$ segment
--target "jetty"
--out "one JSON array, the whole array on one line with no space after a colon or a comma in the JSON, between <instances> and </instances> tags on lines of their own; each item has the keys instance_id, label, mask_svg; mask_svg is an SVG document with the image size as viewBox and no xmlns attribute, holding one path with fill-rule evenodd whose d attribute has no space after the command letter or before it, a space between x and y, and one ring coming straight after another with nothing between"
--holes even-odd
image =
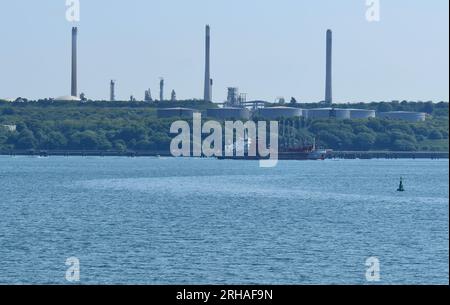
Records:
<instances>
[{"instance_id":1,"label":"jetty","mask_svg":"<svg viewBox=\"0 0 450 305\"><path fill-rule=\"evenodd\" d=\"M80 150L5 150L0 151L0 155L13 156L38 156L42 157L59 156L97 156L106 157L110 156L119 157L155 157L159 156L166 157L172 157L170 151L134 151L130 150L122 151ZM366 152L358 151L334 151L328 150L323 159L433 159L449 159L449 152L417 152L373 151ZM279 160L304 160L305 158L304 153L288 152L279 152ZM234 159L240 159L251 160L256 158L247 157L241 158L237 157Z\"/></svg>"}]
</instances>

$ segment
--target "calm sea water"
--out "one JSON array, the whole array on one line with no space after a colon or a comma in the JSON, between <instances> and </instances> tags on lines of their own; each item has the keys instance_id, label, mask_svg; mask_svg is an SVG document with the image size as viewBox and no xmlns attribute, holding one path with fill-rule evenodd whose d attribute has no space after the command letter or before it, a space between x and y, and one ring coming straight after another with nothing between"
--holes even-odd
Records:
<instances>
[{"instance_id":1,"label":"calm sea water","mask_svg":"<svg viewBox=\"0 0 450 305\"><path fill-rule=\"evenodd\" d=\"M448 160L360 160L312 162L281 161L274 169L258 168L258 162L195 159L119 158L63 158L0 157L0 283L16 283L65 284L66 258L77 257L80 261L81 283L92 284L365 284L366 258L374 256L380 260L381 284L449 284L449 183ZM407 192L396 192L400 176L404 176Z\"/></svg>"}]
</instances>

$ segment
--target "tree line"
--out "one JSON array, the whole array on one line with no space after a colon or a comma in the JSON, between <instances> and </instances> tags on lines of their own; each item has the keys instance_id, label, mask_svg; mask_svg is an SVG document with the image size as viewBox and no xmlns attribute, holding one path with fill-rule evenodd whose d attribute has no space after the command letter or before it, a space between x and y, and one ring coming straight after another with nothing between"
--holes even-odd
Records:
<instances>
[{"instance_id":1,"label":"tree line","mask_svg":"<svg viewBox=\"0 0 450 305\"><path fill-rule=\"evenodd\" d=\"M172 119L157 119L155 110L163 105L150 105L118 103L113 105L102 102L83 104L61 104L46 102L28 102L24 103L0 103L0 151L5 152L12 150L89 150L112 151L168 151L173 137L169 132ZM410 122L378 119L352 120L344 120L328 119L314 120L302 118L294 119L280 119L280 147L285 148L292 148L311 144L315 139L320 147L338 150L352 150L359 151L380 150L403 151L448 151L448 103L383 102L357 105L339 105L340 108L362 108L380 110L424 111L430 115L426 122ZM211 105L196 101L183 102L179 101L176 106L180 106L204 109ZM14 132L2 125L17 125ZM308 104L309 108L315 105Z\"/></svg>"}]
</instances>

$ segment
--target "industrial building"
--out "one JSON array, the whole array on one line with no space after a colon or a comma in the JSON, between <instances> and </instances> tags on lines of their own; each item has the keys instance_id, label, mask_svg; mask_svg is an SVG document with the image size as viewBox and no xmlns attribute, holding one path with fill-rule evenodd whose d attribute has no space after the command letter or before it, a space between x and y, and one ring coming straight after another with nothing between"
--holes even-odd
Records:
<instances>
[{"instance_id":1,"label":"industrial building","mask_svg":"<svg viewBox=\"0 0 450 305\"><path fill-rule=\"evenodd\" d=\"M229 87L227 94L227 101L223 104L223 108L215 108L207 109L207 117L214 119L218 119L223 120L229 119L248 120L251 116L250 110L246 108L246 94L240 94L238 88L234 87Z\"/></svg>"},{"instance_id":2,"label":"industrial building","mask_svg":"<svg viewBox=\"0 0 450 305\"><path fill-rule=\"evenodd\" d=\"M245 108L235 107L227 107L225 108L224 108L207 109L207 117L209 118L225 120L226 119L234 119L247 120L249 119L251 115L249 110Z\"/></svg>"},{"instance_id":3,"label":"industrial building","mask_svg":"<svg viewBox=\"0 0 450 305\"><path fill-rule=\"evenodd\" d=\"M359 109L349 109L350 113L350 118L353 119L364 119L375 118L376 116L376 112L375 110Z\"/></svg>"},{"instance_id":4,"label":"industrial building","mask_svg":"<svg viewBox=\"0 0 450 305\"><path fill-rule=\"evenodd\" d=\"M383 119L400 120L415 122L425 121L426 119L426 114L424 113L416 112L396 111L392 111L394 112L386 112L378 113L378 117Z\"/></svg>"},{"instance_id":5,"label":"industrial building","mask_svg":"<svg viewBox=\"0 0 450 305\"><path fill-rule=\"evenodd\" d=\"M245 106L246 102L246 94L244 93L239 93L239 88L235 87L231 87L227 88L227 100L224 104L225 107L235 107L240 108Z\"/></svg>"},{"instance_id":6,"label":"industrial building","mask_svg":"<svg viewBox=\"0 0 450 305\"><path fill-rule=\"evenodd\" d=\"M159 108L161 109L157 109L157 117L162 119L165 118L193 118L193 114L199 111L196 111L198 110L187 108Z\"/></svg>"},{"instance_id":7,"label":"industrial building","mask_svg":"<svg viewBox=\"0 0 450 305\"><path fill-rule=\"evenodd\" d=\"M266 119L271 119L288 118L299 117L303 116L303 110L299 108L287 107L272 107L268 108L264 108L259 110L258 112L259 116L260 116Z\"/></svg>"}]
</instances>

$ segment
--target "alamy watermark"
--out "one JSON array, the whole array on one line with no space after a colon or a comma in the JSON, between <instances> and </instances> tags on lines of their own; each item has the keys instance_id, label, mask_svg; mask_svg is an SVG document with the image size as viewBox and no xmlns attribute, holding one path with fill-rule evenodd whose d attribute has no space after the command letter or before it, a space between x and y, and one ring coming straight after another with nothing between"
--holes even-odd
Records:
<instances>
[{"instance_id":1,"label":"alamy watermark","mask_svg":"<svg viewBox=\"0 0 450 305\"><path fill-rule=\"evenodd\" d=\"M80 20L80 0L66 0L66 20L69 22L79 22Z\"/></svg>"},{"instance_id":2,"label":"alamy watermark","mask_svg":"<svg viewBox=\"0 0 450 305\"><path fill-rule=\"evenodd\" d=\"M170 134L178 134L171 140L170 150L173 157L253 157L260 160L260 166L265 168L274 167L278 164L278 121L270 121L269 132L267 129L267 122L263 121L256 123L248 120L245 124L241 121L225 121L224 130L221 123L217 121L208 121L203 124L200 112L193 115L192 128L191 133L191 127L187 121L180 120L172 123L170 130ZM207 137L203 139L203 135L207 135Z\"/></svg>"},{"instance_id":3,"label":"alamy watermark","mask_svg":"<svg viewBox=\"0 0 450 305\"><path fill-rule=\"evenodd\" d=\"M379 258L375 257L369 257L366 261L365 265L367 266L365 277L366 275L366 280L369 282L379 282L381 278L380 275L380 262Z\"/></svg>"},{"instance_id":4,"label":"alamy watermark","mask_svg":"<svg viewBox=\"0 0 450 305\"><path fill-rule=\"evenodd\" d=\"M78 258L74 257L71 257L66 260L65 265L69 267L66 271L65 278L67 281L72 283L81 281L80 280L80 262Z\"/></svg>"},{"instance_id":5,"label":"alamy watermark","mask_svg":"<svg viewBox=\"0 0 450 305\"><path fill-rule=\"evenodd\" d=\"M380 0L366 0L366 7L367 5L366 14L366 20L369 22L379 22L380 20L381 7L380 6Z\"/></svg>"}]
</instances>

